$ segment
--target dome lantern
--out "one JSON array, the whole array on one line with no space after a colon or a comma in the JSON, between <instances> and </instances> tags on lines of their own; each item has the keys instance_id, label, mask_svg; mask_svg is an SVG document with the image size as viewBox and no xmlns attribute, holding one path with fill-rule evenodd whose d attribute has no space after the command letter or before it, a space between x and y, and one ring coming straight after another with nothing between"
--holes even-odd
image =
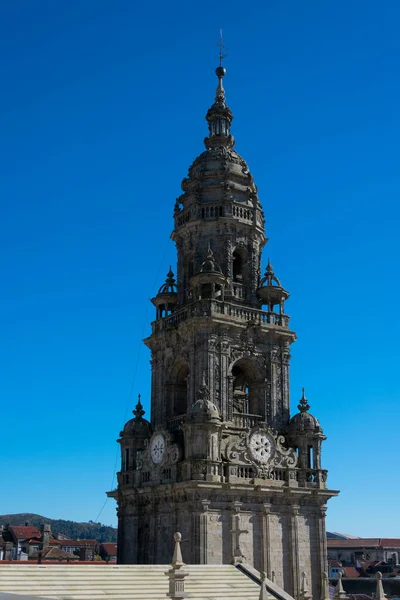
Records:
<instances>
[{"instance_id":1,"label":"dome lantern","mask_svg":"<svg viewBox=\"0 0 400 600\"><path fill-rule=\"evenodd\" d=\"M284 314L284 303L289 297L289 293L281 285L280 281L275 274L269 258L265 273L260 286L257 290L257 296L263 305L268 305L268 312L274 312L274 307L279 304L279 311L281 315Z\"/></svg>"},{"instance_id":2,"label":"dome lantern","mask_svg":"<svg viewBox=\"0 0 400 600\"><path fill-rule=\"evenodd\" d=\"M173 272L172 272L171 265L165 282L160 288L156 296L151 301L156 307L156 318L157 320L163 317L170 315L175 309L177 302L177 287Z\"/></svg>"}]
</instances>

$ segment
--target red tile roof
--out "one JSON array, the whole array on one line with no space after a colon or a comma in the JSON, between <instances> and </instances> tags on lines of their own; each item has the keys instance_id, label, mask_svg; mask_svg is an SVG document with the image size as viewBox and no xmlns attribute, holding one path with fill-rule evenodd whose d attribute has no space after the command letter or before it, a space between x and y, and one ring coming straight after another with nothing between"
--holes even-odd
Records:
<instances>
[{"instance_id":1,"label":"red tile roof","mask_svg":"<svg viewBox=\"0 0 400 600\"><path fill-rule=\"evenodd\" d=\"M14 537L19 540L23 540L35 537L40 537L40 532L38 528L33 526L9 526L8 528Z\"/></svg>"},{"instance_id":2,"label":"red tile roof","mask_svg":"<svg viewBox=\"0 0 400 600\"><path fill-rule=\"evenodd\" d=\"M398 538L381 538L381 544L382 546L395 547L400 547L400 539Z\"/></svg>"},{"instance_id":3,"label":"red tile roof","mask_svg":"<svg viewBox=\"0 0 400 600\"><path fill-rule=\"evenodd\" d=\"M117 544L115 543L105 543L101 544L102 547L109 556L116 556L117 554Z\"/></svg>"},{"instance_id":4,"label":"red tile roof","mask_svg":"<svg viewBox=\"0 0 400 600\"><path fill-rule=\"evenodd\" d=\"M63 548L66 547L78 546L80 547L95 546L96 546L100 543L96 540L79 540L70 539L66 540L56 540L57 544Z\"/></svg>"},{"instance_id":5,"label":"red tile roof","mask_svg":"<svg viewBox=\"0 0 400 600\"><path fill-rule=\"evenodd\" d=\"M356 548L379 547L383 546L388 547L400 547L400 539L396 538L360 538L356 539L327 539L327 544L328 548L336 548L340 549L345 548Z\"/></svg>"},{"instance_id":6,"label":"red tile roof","mask_svg":"<svg viewBox=\"0 0 400 600\"><path fill-rule=\"evenodd\" d=\"M344 574L345 577L353 578L357 578L360 577L360 574L355 567L350 567L342 567Z\"/></svg>"},{"instance_id":7,"label":"red tile roof","mask_svg":"<svg viewBox=\"0 0 400 600\"><path fill-rule=\"evenodd\" d=\"M54 547L48 546L43 549L42 554L42 559L47 560L79 560L78 557L63 551L58 547ZM32 555L32 558L38 558L40 552L37 552Z\"/></svg>"}]
</instances>

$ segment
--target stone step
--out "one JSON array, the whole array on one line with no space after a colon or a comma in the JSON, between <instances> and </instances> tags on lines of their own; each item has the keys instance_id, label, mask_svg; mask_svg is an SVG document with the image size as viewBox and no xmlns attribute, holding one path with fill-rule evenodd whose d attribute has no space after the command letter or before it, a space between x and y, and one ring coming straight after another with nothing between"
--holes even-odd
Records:
<instances>
[{"instance_id":1,"label":"stone step","mask_svg":"<svg viewBox=\"0 0 400 600\"><path fill-rule=\"evenodd\" d=\"M168 589L168 578L164 574L171 566L165 565L84 566L58 565L0 565L0 592L27 594L62 600L97 600L102 597L111 600L165 600ZM231 565L189 565L184 569L190 573L185 582L185 588L190 597L194 600L258 600L259 586Z\"/></svg>"},{"instance_id":2,"label":"stone step","mask_svg":"<svg viewBox=\"0 0 400 600\"><path fill-rule=\"evenodd\" d=\"M26 594L61 600L98 600L102 598L109 600L167 600L168 578L165 574L171 567L167 565L89 565L24 565L0 565L0 591L22 595ZM192 600L258 600L260 587L232 565L187 565L184 570L190 573L185 580L185 590Z\"/></svg>"}]
</instances>

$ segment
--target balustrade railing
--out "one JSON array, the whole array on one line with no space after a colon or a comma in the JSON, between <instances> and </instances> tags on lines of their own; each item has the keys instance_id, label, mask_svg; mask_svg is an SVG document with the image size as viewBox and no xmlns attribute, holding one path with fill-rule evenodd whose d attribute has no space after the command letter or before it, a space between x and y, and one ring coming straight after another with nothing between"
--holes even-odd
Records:
<instances>
[{"instance_id":1,"label":"balustrade railing","mask_svg":"<svg viewBox=\"0 0 400 600\"><path fill-rule=\"evenodd\" d=\"M263 421L263 417L259 415L250 414L242 413L236 413L234 412L232 416L232 421L234 426L242 428L246 427L247 428L251 428L257 425L259 422Z\"/></svg>"},{"instance_id":2,"label":"balustrade railing","mask_svg":"<svg viewBox=\"0 0 400 600\"><path fill-rule=\"evenodd\" d=\"M183 423L186 416L186 414L182 414L171 418L168 421L168 428L170 432L178 431Z\"/></svg>"},{"instance_id":3,"label":"balustrade railing","mask_svg":"<svg viewBox=\"0 0 400 600\"><path fill-rule=\"evenodd\" d=\"M153 333L164 331L176 327L182 322L194 317L210 316L215 315L222 317L226 316L230 319L262 325L276 325L284 327L288 327L290 318L286 315L243 306L231 303L215 300L202 300L198 300L180 309L176 310L173 314L153 322Z\"/></svg>"},{"instance_id":4,"label":"balustrade railing","mask_svg":"<svg viewBox=\"0 0 400 600\"><path fill-rule=\"evenodd\" d=\"M311 469L287 468L274 468L259 476L252 466L230 465L227 472L228 479L236 478L253 480L258 479L263 479L267 485L270 482L277 482L282 485L298 487L320 488L324 489L326 487L327 471L323 470Z\"/></svg>"},{"instance_id":5,"label":"balustrade railing","mask_svg":"<svg viewBox=\"0 0 400 600\"><path fill-rule=\"evenodd\" d=\"M233 294L235 298L241 300L245 299L247 294L247 290L246 286L240 283L233 283Z\"/></svg>"}]
</instances>

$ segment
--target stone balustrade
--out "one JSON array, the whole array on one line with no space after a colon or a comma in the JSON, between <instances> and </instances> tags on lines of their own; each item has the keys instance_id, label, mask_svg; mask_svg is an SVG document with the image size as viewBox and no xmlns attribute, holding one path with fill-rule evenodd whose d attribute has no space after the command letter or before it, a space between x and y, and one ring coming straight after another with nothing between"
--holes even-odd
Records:
<instances>
[{"instance_id":1,"label":"stone balustrade","mask_svg":"<svg viewBox=\"0 0 400 600\"><path fill-rule=\"evenodd\" d=\"M158 474L156 479L152 481L152 474L148 471L136 470L117 473L118 483L122 488L135 486L140 487L156 485L161 480L167 483L174 483L185 479L183 468L186 474L190 473L189 478L203 480L223 481L232 483L242 481L256 485L271 485L275 487L300 487L312 489L326 489L327 470L295 468L272 468L266 471L263 476L258 476L256 468L251 465L243 465L231 463L227 464L220 462L209 462L197 461L188 472L188 464L162 468Z\"/></svg>"},{"instance_id":2,"label":"stone balustrade","mask_svg":"<svg viewBox=\"0 0 400 600\"><path fill-rule=\"evenodd\" d=\"M181 323L191 318L216 316L222 319L233 320L245 323L251 322L251 323L267 327L271 325L285 327L289 327L289 316L287 315L271 312L227 302L211 299L202 299L193 302L177 310L172 314L166 317L157 320L152 323L152 330L153 334L168 330L176 327Z\"/></svg>"}]
</instances>

